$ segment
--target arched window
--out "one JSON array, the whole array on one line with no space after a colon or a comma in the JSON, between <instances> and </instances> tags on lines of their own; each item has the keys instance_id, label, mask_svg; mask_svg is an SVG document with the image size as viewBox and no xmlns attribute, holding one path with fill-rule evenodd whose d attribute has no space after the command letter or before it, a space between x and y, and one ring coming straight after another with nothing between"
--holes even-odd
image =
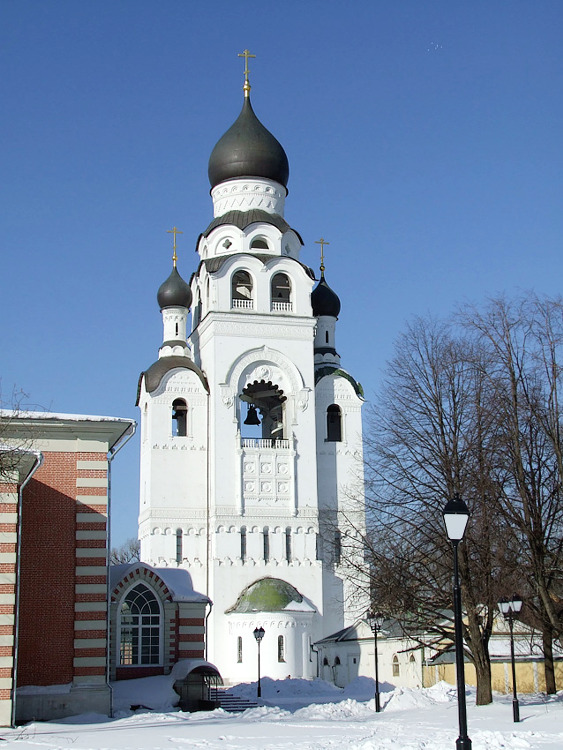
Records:
<instances>
[{"instance_id":1,"label":"arched window","mask_svg":"<svg viewBox=\"0 0 563 750\"><path fill-rule=\"evenodd\" d=\"M253 249L269 249L268 243L267 242L264 238L260 237L256 237L251 241L250 248Z\"/></svg>"},{"instance_id":2,"label":"arched window","mask_svg":"<svg viewBox=\"0 0 563 750\"><path fill-rule=\"evenodd\" d=\"M243 659L243 648L242 637L238 635L237 640L237 663L242 663Z\"/></svg>"},{"instance_id":3,"label":"arched window","mask_svg":"<svg viewBox=\"0 0 563 750\"><path fill-rule=\"evenodd\" d=\"M250 274L245 271L240 270L235 272L232 278L232 307L242 309L253 309L253 298L252 294L253 290L252 280Z\"/></svg>"},{"instance_id":4,"label":"arched window","mask_svg":"<svg viewBox=\"0 0 563 750\"><path fill-rule=\"evenodd\" d=\"M160 655L161 633L161 612L158 600L152 591L144 583L139 583L127 593L121 605L119 621L120 631L119 637L120 649L119 661L120 665L158 665L161 661Z\"/></svg>"},{"instance_id":5,"label":"arched window","mask_svg":"<svg viewBox=\"0 0 563 750\"><path fill-rule=\"evenodd\" d=\"M291 311L292 307L291 300L291 284L288 276L283 273L278 273L273 276L271 283L271 311Z\"/></svg>"},{"instance_id":6,"label":"arched window","mask_svg":"<svg viewBox=\"0 0 563 750\"><path fill-rule=\"evenodd\" d=\"M339 657L337 656L335 657L334 666L339 666L341 665L341 661Z\"/></svg>"},{"instance_id":7,"label":"arched window","mask_svg":"<svg viewBox=\"0 0 563 750\"><path fill-rule=\"evenodd\" d=\"M240 556L243 563L246 559L247 549L247 532L246 527L241 527L240 534Z\"/></svg>"},{"instance_id":8,"label":"arched window","mask_svg":"<svg viewBox=\"0 0 563 750\"><path fill-rule=\"evenodd\" d=\"M395 678L396 677L400 676L400 672L399 661L397 655L395 654L392 659L392 674Z\"/></svg>"},{"instance_id":9,"label":"arched window","mask_svg":"<svg viewBox=\"0 0 563 750\"><path fill-rule=\"evenodd\" d=\"M285 636L282 635L278 636L278 662L280 663L285 662L285 650L284 637Z\"/></svg>"},{"instance_id":10,"label":"arched window","mask_svg":"<svg viewBox=\"0 0 563 750\"><path fill-rule=\"evenodd\" d=\"M291 533L291 528L287 526L285 536L285 555L287 562L291 562L292 556Z\"/></svg>"},{"instance_id":11,"label":"arched window","mask_svg":"<svg viewBox=\"0 0 563 750\"><path fill-rule=\"evenodd\" d=\"M263 544L264 562L267 563L269 562L270 554L270 547L269 530L266 526L263 531Z\"/></svg>"},{"instance_id":12,"label":"arched window","mask_svg":"<svg viewBox=\"0 0 563 750\"><path fill-rule=\"evenodd\" d=\"M333 404L327 408L327 442L340 442L342 439L342 416L340 406Z\"/></svg>"},{"instance_id":13,"label":"arched window","mask_svg":"<svg viewBox=\"0 0 563 750\"><path fill-rule=\"evenodd\" d=\"M187 436L187 405L184 399L175 399L172 405L172 436Z\"/></svg>"},{"instance_id":14,"label":"arched window","mask_svg":"<svg viewBox=\"0 0 563 750\"><path fill-rule=\"evenodd\" d=\"M325 656L323 659L323 666L328 666L329 664L328 658Z\"/></svg>"}]
</instances>

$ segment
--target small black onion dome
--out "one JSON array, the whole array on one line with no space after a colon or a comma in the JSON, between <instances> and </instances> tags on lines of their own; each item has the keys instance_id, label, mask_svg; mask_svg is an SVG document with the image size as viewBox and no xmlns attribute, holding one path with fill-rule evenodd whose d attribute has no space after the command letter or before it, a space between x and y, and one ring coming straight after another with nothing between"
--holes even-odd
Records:
<instances>
[{"instance_id":1,"label":"small black onion dome","mask_svg":"<svg viewBox=\"0 0 563 750\"><path fill-rule=\"evenodd\" d=\"M157 300L161 310L167 307L181 307L190 308L192 301L192 293L190 288L180 275L175 266L169 277L161 285L157 294Z\"/></svg>"},{"instance_id":2,"label":"small black onion dome","mask_svg":"<svg viewBox=\"0 0 563 750\"><path fill-rule=\"evenodd\" d=\"M223 181L241 177L261 177L273 180L287 187L289 176L289 165L286 153L278 141L260 122L253 111L249 97L245 97L241 113L235 122L216 144L209 159L208 174L212 188Z\"/></svg>"},{"instance_id":3,"label":"small black onion dome","mask_svg":"<svg viewBox=\"0 0 563 750\"><path fill-rule=\"evenodd\" d=\"M337 318L340 312L341 304L338 296L327 284L323 273L319 282L311 294L311 300L314 317L327 316L331 316Z\"/></svg>"}]
</instances>

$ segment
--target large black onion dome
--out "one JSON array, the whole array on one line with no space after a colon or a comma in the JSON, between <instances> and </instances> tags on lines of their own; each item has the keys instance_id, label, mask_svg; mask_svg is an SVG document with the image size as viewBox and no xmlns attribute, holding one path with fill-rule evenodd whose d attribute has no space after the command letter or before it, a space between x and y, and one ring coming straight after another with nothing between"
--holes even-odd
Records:
<instances>
[{"instance_id":1,"label":"large black onion dome","mask_svg":"<svg viewBox=\"0 0 563 750\"><path fill-rule=\"evenodd\" d=\"M161 310L167 307L181 307L190 308L192 301L192 293L190 288L180 275L175 266L169 277L161 285L157 294L157 300Z\"/></svg>"},{"instance_id":2,"label":"large black onion dome","mask_svg":"<svg viewBox=\"0 0 563 750\"><path fill-rule=\"evenodd\" d=\"M235 122L216 144L209 159L208 174L212 188L223 181L241 177L261 177L273 180L287 187L289 175L289 165L286 153L278 141L260 122L253 111L249 97L245 97L241 113Z\"/></svg>"},{"instance_id":3,"label":"large black onion dome","mask_svg":"<svg viewBox=\"0 0 563 750\"><path fill-rule=\"evenodd\" d=\"M327 316L331 316L337 318L340 312L341 304L338 296L327 284L323 273L319 282L311 294L311 300L314 317Z\"/></svg>"}]
</instances>

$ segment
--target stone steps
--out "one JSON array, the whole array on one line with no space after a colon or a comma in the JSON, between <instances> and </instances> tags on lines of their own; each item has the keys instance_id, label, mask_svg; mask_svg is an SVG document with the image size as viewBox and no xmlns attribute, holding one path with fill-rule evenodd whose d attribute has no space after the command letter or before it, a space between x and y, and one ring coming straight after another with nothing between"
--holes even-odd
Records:
<instances>
[{"instance_id":1,"label":"stone steps","mask_svg":"<svg viewBox=\"0 0 563 750\"><path fill-rule=\"evenodd\" d=\"M250 708L255 708L259 705L257 702L243 698L230 694L227 690L221 689L210 689L210 699L219 702L219 707L228 712L237 713L242 712Z\"/></svg>"}]
</instances>

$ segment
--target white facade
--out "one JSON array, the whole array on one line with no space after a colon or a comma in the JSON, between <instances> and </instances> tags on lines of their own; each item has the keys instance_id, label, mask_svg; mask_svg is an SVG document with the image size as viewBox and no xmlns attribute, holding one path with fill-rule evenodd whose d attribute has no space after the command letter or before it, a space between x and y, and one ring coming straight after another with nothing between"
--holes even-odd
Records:
<instances>
[{"instance_id":1,"label":"white facade","mask_svg":"<svg viewBox=\"0 0 563 750\"><path fill-rule=\"evenodd\" d=\"M217 665L226 682L255 679L257 646L252 644L252 629L262 624L266 632L262 646L263 673L273 677L316 677L316 660L310 652L310 643L351 623L357 614L348 604L350 593L340 555L339 526L343 511L351 511L349 492L362 499L362 438L360 389L351 377L339 368L339 355L314 350L334 346L336 316L313 316L311 295L315 282L312 271L300 262L301 238L283 219L286 188L273 179L247 177L223 181L212 189L214 220L198 239L199 266L190 283L193 297L192 330L186 349L181 305L162 309L164 333L158 361L140 377L138 404L141 410L141 474L139 531L142 559L154 566L180 566L190 571L194 586L214 602L209 622L207 658ZM297 589L306 602L280 612L228 613L244 589L262 578L282 579ZM245 425L251 405L261 425ZM279 636L284 635L284 661L279 661ZM357 515L359 529L363 529L363 504Z\"/></svg>"}]
</instances>

